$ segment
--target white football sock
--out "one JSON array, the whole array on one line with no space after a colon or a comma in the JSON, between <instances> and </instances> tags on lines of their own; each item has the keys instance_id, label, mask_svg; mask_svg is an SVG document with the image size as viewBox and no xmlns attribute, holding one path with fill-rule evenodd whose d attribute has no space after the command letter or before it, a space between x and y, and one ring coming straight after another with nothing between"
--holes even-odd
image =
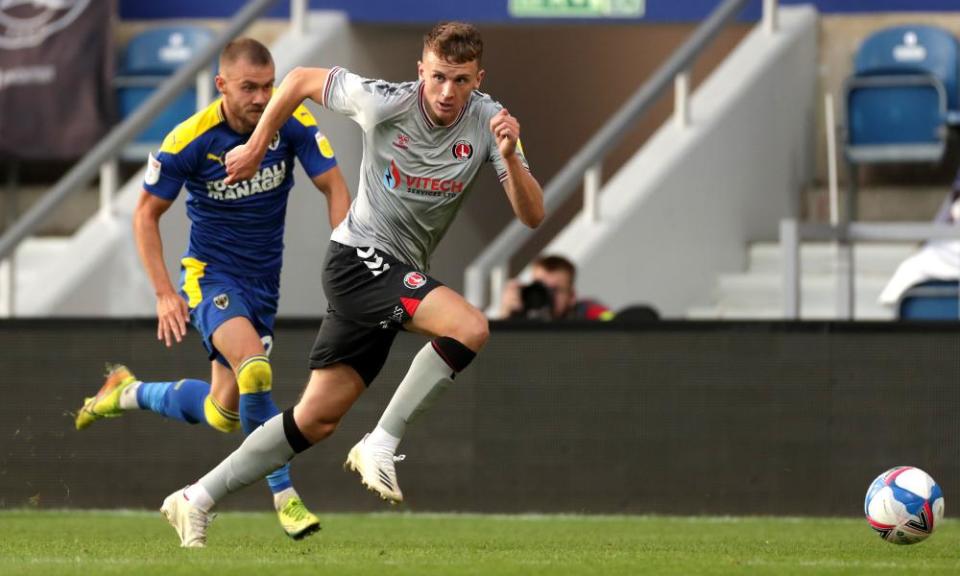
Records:
<instances>
[{"instance_id":1,"label":"white football sock","mask_svg":"<svg viewBox=\"0 0 960 576\"><path fill-rule=\"evenodd\" d=\"M185 488L184 495L188 502L206 512L208 512L214 507L215 503L207 490L199 483L195 483Z\"/></svg>"},{"instance_id":2,"label":"white football sock","mask_svg":"<svg viewBox=\"0 0 960 576\"><path fill-rule=\"evenodd\" d=\"M401 439L391 434L378 425L369 435L366 440L366 443L374 448L375 450L391 454L395 454Z\"/></svg>"},{"instance_id":3,"label":"white football sock","mask_svg":"<svg viewBox=\"0 0 960 576\"><path fill-rule=\"evenodd\" d=\"M280 510L290 498L299 497L297 492L292 486L275 493L273 496L274 505L276 510Z\"/></svg>"},{"instance_id":4,"label":"white football sock","mask_svg":"<svg viewBox=\"0 0 960 576\"><path fill-rule=\"evenodd\" d=\"M137 401L137 392L142 383L143 382L138 381L121 390L119 401L119 408L122 410L138 410L142 408Z\"/></svg>"},{"instance_id":5,"label":"white football sock","mask_svg":"<svg viewBox=\"0 0 960 576\"><path fill-rule=\"evenodd\" d=\"M428 408L432 403L452 381L454 372L433 347L429 341L415 356L407 373L399 385L379 421L377 427L399 442L406 430L407 424ZM378 435L377 442L387 443L389 439ZM377 434L377 429L371 435ZM393 450L397 449L395 444Z\"/></svg>"}]
</instances>

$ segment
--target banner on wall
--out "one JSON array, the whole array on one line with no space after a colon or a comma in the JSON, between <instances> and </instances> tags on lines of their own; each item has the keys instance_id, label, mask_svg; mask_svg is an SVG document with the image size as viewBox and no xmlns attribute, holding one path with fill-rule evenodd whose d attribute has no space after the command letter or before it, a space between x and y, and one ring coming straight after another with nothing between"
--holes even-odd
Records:
<instances>
[{"instance_id":1,"label":"banner on wall","mask_svg":"<svg viewBox=\"0 0 960 576\"><path fill-rule=\"evenodd\" d=\"M645 0L509 0L509 13L512 17L521 18L638 18L643 16L645 8Z\"/></svg>"},{"instance_id":2,"label":"banner on wall","mask_svg":"<svg viewBox=\"0 0 960 576\"><path fill-rule=\"evenodd\" d=\"M0 0L0 158L23 160L68 160L80 157L104 135L111 121L112 33L111 24L115 8L114 0Z\"/></svg>"}]
</instances>

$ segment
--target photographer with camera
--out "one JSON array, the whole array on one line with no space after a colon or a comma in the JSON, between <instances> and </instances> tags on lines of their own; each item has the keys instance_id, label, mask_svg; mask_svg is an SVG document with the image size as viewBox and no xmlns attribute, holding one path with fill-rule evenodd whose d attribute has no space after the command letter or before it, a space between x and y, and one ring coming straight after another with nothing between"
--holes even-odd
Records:
<instances>
[{"instance_id":1,"label":"photographer with camera","mask_svg":"<svg viewBox=\"0 0 960 576\"><path fill-rule=\"evenodd\" d=\"M532 266L532 281L524 286L516 279L512 280L505 286L500 305L500 319L575 320L611 320L615 314L605 306L595 301L587 299L577 299L575 288L576 269L573 263L564 257L555 255L537 257Z\"/></svg>"}]
</instances>

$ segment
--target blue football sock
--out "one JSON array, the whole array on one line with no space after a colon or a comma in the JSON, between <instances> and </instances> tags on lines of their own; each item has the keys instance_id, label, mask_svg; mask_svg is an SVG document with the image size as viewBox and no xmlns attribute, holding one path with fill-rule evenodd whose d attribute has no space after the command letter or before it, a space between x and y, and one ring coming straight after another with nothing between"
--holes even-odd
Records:
<instances>
[{"instance_id":1,"label":"blue football sock","mask_svg":"<svg viewBox=\"0 0 960 576\"><path fill-rule=\"evenodd\" d=\"M240 421L244 433L248 435L261 426L268 420L280 413L272 398L270 391L272 387L272 371L268 359L264 356L252 356L242 363L237 372L237 380L240 393L239 404ZM275 494L292 486L288 463L266 477L271 490Z\"/></svg>"},{"instance_id":2,"label":"blue football sock","mask_svg":"<svg viewBox=\"0 0 960 576\"><path fill-rule=\"evenodd\" d=\"M137 391L137 401L142 408L152 411L166 417L194 424L207 421L204 414L204 401L210 391L210 384L199 380L186 379L175 382L145 382L140 385Z\"/></svg>"}]
</instances>

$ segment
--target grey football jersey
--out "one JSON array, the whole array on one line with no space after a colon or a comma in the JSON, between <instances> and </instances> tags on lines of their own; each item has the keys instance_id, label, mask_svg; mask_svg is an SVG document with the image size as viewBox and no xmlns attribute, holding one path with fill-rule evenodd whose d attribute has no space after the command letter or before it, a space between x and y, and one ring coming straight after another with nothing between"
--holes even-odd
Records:
<instances>
[{"instance_id":1,"label":"grey football jersey","mask_svg":"<svg viewBox=\"0 0 960 576\"><path fill-rule=\"evenodd\" d=\"M363 151L359 187L346 219L334 230L331 239L350 246L378 248L413 266L427 271L431 255L449 227L484 163L492 162L501 181L507 177L505 164L489 126L490 118L503 107L484 93L474 91L458 118L448 126L435 126L427 113L422 97L422 82L393 83L363 78L336 66L329 73L323 96L323 106L352 118L363 130ZM524 167L528 167L519 144L517 153Z\"/></svg>"}]
</instances>

